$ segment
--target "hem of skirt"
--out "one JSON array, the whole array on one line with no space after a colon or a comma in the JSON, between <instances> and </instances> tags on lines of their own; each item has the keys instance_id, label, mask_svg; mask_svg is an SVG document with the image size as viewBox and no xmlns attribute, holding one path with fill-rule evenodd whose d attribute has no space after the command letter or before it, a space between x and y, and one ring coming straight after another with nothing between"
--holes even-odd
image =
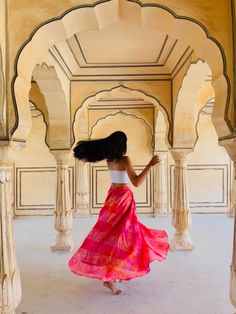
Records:
<instances>
[{"instance_id":1,"label":"hem of skirt","mask_svg":"<svg viewBox=\"0 0 236 314\"><path fill-rule=\"evenodd\" d=\"M141 273L134 276L126 277L118 277L120 276L114 277L109 277L111 278L105 277L100 277L94 274L84 273L80 273L77 271L75 271L70 268L71 272L79 276L87 277L97 279L103 281L108 281L119 280L128 281L137 278L147 275L150 271L150 267L149 266L152 262L156 260L160 262L166 259L167 256L166 256L161 259L155 258L149 261L147 269L142 272Z\"/></svg>"}]
</instances>

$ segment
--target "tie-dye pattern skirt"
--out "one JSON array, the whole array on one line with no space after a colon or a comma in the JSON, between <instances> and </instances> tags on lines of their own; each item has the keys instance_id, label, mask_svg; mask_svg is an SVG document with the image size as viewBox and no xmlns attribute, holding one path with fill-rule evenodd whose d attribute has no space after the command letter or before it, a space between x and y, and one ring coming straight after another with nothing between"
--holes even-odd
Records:
<instances>
[{"instance_id":1,"label":"tie-dye pattern skirt","mask_svg":"<svg viewBox=\"0 0 236 314\"><path fill-rule=\"evenodd\" d=\"M69 267L73 273L80 275L99 279L105 281L120 279L121 280L128 280L145 275L150 271L149 264L154 260L162 261L166 256L169 248L168 237L165 231L148 228L138 221L136 213L136 206L131 189L127 186L121 187L111 187L108 192L104 205L101 210L98 219L96 223L77 251L73 255L69 261Z\"/></svg>"}]
</instances>

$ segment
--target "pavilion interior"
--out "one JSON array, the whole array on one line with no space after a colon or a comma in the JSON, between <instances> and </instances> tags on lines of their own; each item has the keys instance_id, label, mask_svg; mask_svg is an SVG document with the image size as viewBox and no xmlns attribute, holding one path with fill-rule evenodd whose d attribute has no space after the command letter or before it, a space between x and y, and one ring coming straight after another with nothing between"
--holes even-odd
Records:
<instances>
[{"instance_id":1,"label":"pavilion interior","mask_svg":"<svg viewBox=\"0 0 236 314\"><path fill-rule=\"evenodd\" d=\"M48 225L50 219L52 231L57 234L54 245L51 237L43 238L44 250L49 250L45 260L54 262L50 255L68 251L57 266L58 272L62 271L73 242L79 245L83 238L73 239L79 232L72 229L73 219L85 235L95 220L104 201L110 182L105 161L89 164L73 159L73 148L78 141L105 137L117 130L125 131L128 138L128 154L138 174L155 154L159 154L162 163L151 169L143 185L138 188L132 187L140 216L147 224L167 228L173 238L173 254L180 254L169 259L174 263L186 258L183 264L188 268L188 262L204 265L204 256L193 253L202 246L205 253L203 234L209 238L209 252L215 255L214 228L225 229L225 241L233 240L233 220L236 203L235 167L236 163L235 124L235 41L236 32L234 0L217 0L189 2L182 0L154 0L150 3L146 1L114 0L94 2L90 0L33 1L27 0L13 0L8 3L0 1L0 177L1 211L2 225L13 233L13 222L16 229L16 248L13 240L0 227L2 240L1 253L1 265L9 265L0 267L2 314L13 314L22 298L18 313L36 314L41 313L49 314L64 313L49 305L50 301L40 293L46 307L34 308L34 290L30 291L30 274L25 269L31 269L24 256L26 249L34 246L32 239L39 245L35 229L43 235L51 234ZM220 278L230 274L229 267L233 248L231 281L229 293L225 281L222 289L217 292L220 299L222 290L231 297L217 308L217 301L210 313L227 314L234 311L229 301L236 307L236 253L231 243L226 250L228 255L214 271L216 275L220 267L225 267L225 273ZM86 304L78 313L75 306L71 311L68 303L66 313L95 314L95 307L89 308ZM23 293L21 298L20 278L15 253L19 247L20 270L27 280L22 280ZM117 306L124 313L142 314L145 307L127 309ZM191 227L191 215L196 218L198 230L192 240ZM207 303L202 302L203 307L192 314L207 314ZM160 313L185 314L184 310L168 312L166 303ZM119 313L105 307L100 314ZM88 294L83 293L85 301L89 296L89 286L82 279ZM206 268L204 280L206 285L210 268ZM10 180L8 174L8 164L12 164ZM191 280L183 285L185 290L191 284ZM29 243L23 231L28 230ZM169 272L170 263L162 269ZM158 291L153 274L152 283ZM10 214L14 219L3 218ZM157 313L149 307L150 314ZM24 302L24 286L27 297ZM206 221L210 228L206 232ZM201 304L203 293L198 299ZM184 238L177 238L181 232ZM76 297L75 290L70 296ZM56 287L48 283L52 290ZM106 306L115 306L107 302Z\"/></svg>"}]
</instances>

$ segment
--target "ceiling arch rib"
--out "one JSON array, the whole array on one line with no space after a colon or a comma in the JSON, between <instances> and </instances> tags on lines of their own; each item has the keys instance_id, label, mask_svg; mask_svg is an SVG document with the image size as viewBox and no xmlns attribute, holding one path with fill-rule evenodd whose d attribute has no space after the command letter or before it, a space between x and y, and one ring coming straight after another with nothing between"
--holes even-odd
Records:
<instances>
[{"instance_id":1,"label":"ceiling arch rib","mask_svg":"<svg viewBox=\"0 0 236 314\"><path fill-rule=\"evenodd\" d=\"M105 79L129 80L134 78L146 80L161 79L171 80L174 73L179 70L191 56L193 50L197 57L206 61L211 67L214 87L220 88L220 94L216 96L216 102L214 110L214 121L220 137L230 134L230 124L226 117L230 99L227 90L229 82L227 78L226 65L223 52L215 40L209 37L206 30L198 22L186 17L179 17L173 12L167 8L162 6L122 0L112 0L93 5L75 8L56 19L48 22L35 31L21 50L16 61L16 74L14 78L14 91L16 98L17 106L26 106L23 95L19 97L17 80L24 78L27 85L36 64L41 62L50 49L55 62L59 64L67 74L69 79L75 78L80 80ZM140 29L139 37L135 36L136 42L130 41L125 55L134 54L147 56L147 59L136 59L134 64L131 64L131 59L123 60L124 54L116 45L112 45L111 36L108 29L113 27L113 35L115 30L123 34L127 32L126 43L132 31L136 32ZM110 44L99 47L91 54L90 45L83 37L94 38L94 32L101 35ZM22 110L19 115L19 120L13 131L15 136L24 137L26 132L22 132L23 128L27 131L27 120L21 114L28 114L26 110ZM87 60L87 65L80 65L74 54L75 43L68 42L76 40L75 35L82 43L84 50L82 54ZM156 60L150 57L148 48L143 52L139 43L145 46L141 39L147 33L153 34L153 46L152 57L156 53ZM113 59L111 64L102 64L101 56L106 52L106 47L113 46L116 52L117 65ZM63 66L63 52L56 46L64 43L70 46L71 58L74 58L73 65L68 65L66 59ZM156 45L158 38L162 38L162 46ZM96 60L91 58L100 57L98 64L94 64ZM73 72L76 65L78 70L75 76ZM181 57L179 59L175 58L175 53ZM182 54L177 53L178 49L182 50ZM147 36L146 48L149 42ZM55 54L55 47L59 53ZM69 71L72 66L71 77ZM164 65L158 63L163 63L164 59Z\"/></svg>"}]
</instances>

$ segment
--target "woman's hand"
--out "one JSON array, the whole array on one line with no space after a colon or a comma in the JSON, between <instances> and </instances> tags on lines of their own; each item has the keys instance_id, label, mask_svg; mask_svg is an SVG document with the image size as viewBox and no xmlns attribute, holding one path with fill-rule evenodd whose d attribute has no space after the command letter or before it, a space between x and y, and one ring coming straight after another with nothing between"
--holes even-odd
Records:
<instances>
[{"instance_id":1,"label":"woman's hand","mask_svg":"<svg viewBox=\"0 0 236 314\"><path fill-rule=\"evenodd\" d=\"M148 164L148 166L152 167L161 161L160 160L160 159L158 155L154 155Z\"/></svg>"},{"instance_id":2,"label":"woman's hand","mask_svg":"<svg viewBox=\"0 0 236 314\"><path fill-rule=\"evenodd\" d=\"M160 159L158 155L154 155L150 161L144 169L137 175L128 156L123 157L123 159L124 167L128 174L130 180L135 187L138 187L146 178L150 170L150 168L160 162Z\"/></svg>"}]
</instances>

